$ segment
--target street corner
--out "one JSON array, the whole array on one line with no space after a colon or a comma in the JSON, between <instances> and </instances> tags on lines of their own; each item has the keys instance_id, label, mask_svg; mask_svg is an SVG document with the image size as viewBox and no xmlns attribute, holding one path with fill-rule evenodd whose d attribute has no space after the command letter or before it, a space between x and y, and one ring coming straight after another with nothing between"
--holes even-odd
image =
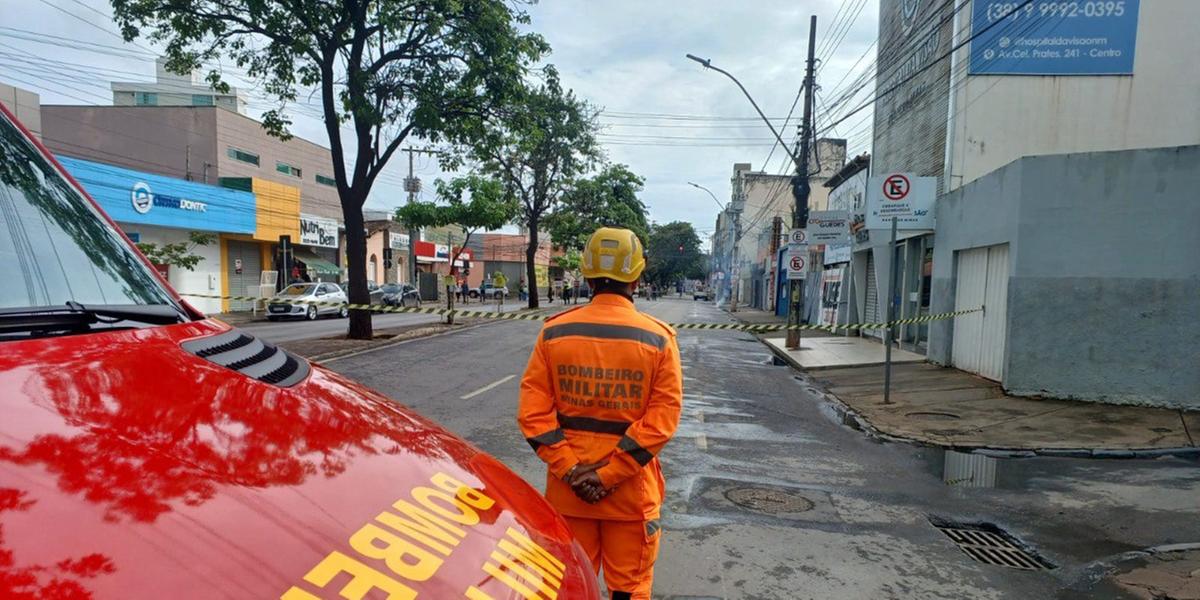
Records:
<instances>
[{"instance_id":1,"label":"street corner","mask_svg":"<svg viewBox=\"0 0 1200 600\"><path fill-rule=\"evenodd\" d=\"M1122 598L1132 600L1200 600L1200 543L1188 543L1131 552L1095 563L1082 570L1076 580L1063 589L1060 597L1070 600L1101 597Z\"/></svg>"}]
</instances>

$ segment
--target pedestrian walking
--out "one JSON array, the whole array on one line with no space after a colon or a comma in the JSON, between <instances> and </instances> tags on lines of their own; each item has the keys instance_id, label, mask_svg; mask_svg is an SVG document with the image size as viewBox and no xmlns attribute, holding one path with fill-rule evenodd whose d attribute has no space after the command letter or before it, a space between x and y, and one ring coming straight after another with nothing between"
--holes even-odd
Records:
<instances>
[{"instance_id":1,"label":"pedestrian walking","mask_svg":"<svg viewBox=\"0 0 1200 600\"><path fill-rule=\"evenodd\" d=\"M524 278L521 278L519 282L519 301L523 302L527 301L528 297L528 288Z\"/></svg>"},{"instance_id":2,"label":"pedestrian walking","mask_svg":"<svg viewBox=\"0 0 1200 600\"><path fill-rule=\"evenodd\" d=\"M624 229L601 228L592 235L583 251L582 272L592 290L591 302L548 318L536 342L520 387L518 423L529 444L548 466L546 498L562 515L589 557L598 575L602 571L612 599L649 599L662 532L659 520L665 489L658 454L677 430L682 402L682 373L675 331L666 324L636 310L632 298L645 263L642 245L633 232Z\"/></svg>"},{"instance_id":3,"label":"pedestrian walking","mask_svg":"<svg viewBox=\"0 0 1200 600\"><path fill-rule=\"evenodd\" d=\"M465 277L464 277L461 282L460 288L461 300L463 304L467 304L469 297L469 286Z\"/></svg>"}]
</instances>

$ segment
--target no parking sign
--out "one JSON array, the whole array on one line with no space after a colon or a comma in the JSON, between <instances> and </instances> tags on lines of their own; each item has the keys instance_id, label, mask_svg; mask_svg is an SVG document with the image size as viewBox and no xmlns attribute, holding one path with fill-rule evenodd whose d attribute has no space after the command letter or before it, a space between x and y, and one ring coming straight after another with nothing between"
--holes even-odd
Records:
<instances>
[{"instance_id":1,"label":"no parking sign","mask_svg":"<svg viewBox=\"0 0 1200 600\"><path fill-rule=\"evenodd\" d=\"M807 270L808 254L808 246L789 246L788 251L784 258L787 270L787 280L801 280L805 279Z\"/></svg>"}]
</instances>

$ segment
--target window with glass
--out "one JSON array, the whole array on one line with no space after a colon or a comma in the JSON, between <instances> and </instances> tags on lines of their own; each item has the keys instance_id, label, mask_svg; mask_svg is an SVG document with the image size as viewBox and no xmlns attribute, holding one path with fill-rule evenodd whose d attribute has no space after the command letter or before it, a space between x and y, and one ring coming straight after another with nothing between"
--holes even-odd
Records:
<instances>
[{"instance_id":1,"label":"window with glass","mask_svg":"<svg viewBox=\"0 0 1200 600\"><path fill-rule=\"evenodd\" d=\"M140 258L86 197L66 181L37 148L7 119L0 115L0 233L0 282L0 310L67 306L69 302L91 307L118 305L177 305Z\"/></svg>"},{"instance_id":2,"label":"window with glass","mask_svg":"<svg viewBox=\"0 0 1200 600\"><path fill-rule=\"evenodd\" d=\"M298 178L302 176L302 172L300 168L282 162L278 162L276 167L278 172L293 176Z\"/></svg>"},{"instance_id":3,"label":"window with glass","mask_svg":"<svg viewBox=\"0 0 1200 600\"><path fill-rule=\"evenodd\" d=\"M211 95L192 95L192 105L197 106L214 106L214 97Z\"/></svg>"},{"instance_id":4,"label":"window with glass","mask_svg":"<svg viewBox=\"0 0 1200 600\"><path fill-rule=\"evenodd\" d=\"M335 178L319 174L316 174L315 178L317 183L325 185L330 186L336 187L336 180Z\"/></svg>"},{"instance_id":5,"label":"window with glass","mask_svg":"<svg viewBox=\"0 0 1200 600\"><path fill-rule=\"evenodd\" d=\"M158 94L151 92L135 92L135 105L142 106L156 106L158 103Z\"/></svg>"},{"instance_id":6,"label":"window with glass","mask_svg":"<svg viewBox=\"0 0 1200 600\"><path fill-rule=\"evenodd\" d=\"M260 159L259 155L232 147L228 147L227 154L230 158L256 166L260 166Z\"/></svg>"}]
</instances>

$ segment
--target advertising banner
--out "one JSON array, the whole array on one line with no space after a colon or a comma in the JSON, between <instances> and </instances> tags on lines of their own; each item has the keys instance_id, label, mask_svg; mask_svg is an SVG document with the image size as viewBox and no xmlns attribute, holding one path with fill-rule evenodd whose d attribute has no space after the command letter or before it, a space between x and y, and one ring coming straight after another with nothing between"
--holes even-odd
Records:
<instances>
[{"instance_id":1,"label":"advertising banner","mask_svg":"<svg viewBox=\"0 0 1200 600\"><path fill-rule=\"evenodd\" d=\"M300 218L300 238L299 243L303 245L333 248L338 248L338 224L336 220L308 215L301 213Z\"/></svg>"},{"instance_id":2,"label":"advertising banner","mask_svg":"<svg viewBox=\"0 0 1200 600\"><path fill-rule=\"evenodd\" d=\"M808 242L812 244L834 244L848 241L850 222L850 212L843 210L833 210L829 211L810 211L807 228L808 236Z\"/></svg>"},{"instance_id":3,"label":"advertising banner","mask_svg":"<svg viewBox=\"0 0 1200 600\"><path fill-rule=\"evenodd\" d=\"M1018 2L994 0L974 0L972 14L972 30L978 34L971 42L969 72L974 75L1122 75L1133 73L1140 0L1074 1L1034 0L1024 5Z\"/></svg>"}]
</instances>

